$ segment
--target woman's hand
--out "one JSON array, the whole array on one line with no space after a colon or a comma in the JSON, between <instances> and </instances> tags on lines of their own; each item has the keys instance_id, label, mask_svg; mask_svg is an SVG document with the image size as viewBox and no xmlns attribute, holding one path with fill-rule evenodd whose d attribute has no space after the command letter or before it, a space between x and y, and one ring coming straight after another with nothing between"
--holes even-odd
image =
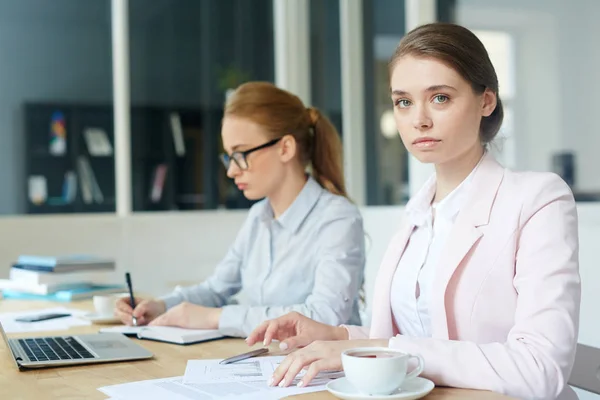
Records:
<instances>
[{"instance_id":1,"label":"woman's hand","mask_svg":"<svg viewBox=\"0 0 600 400\"><path fill-rule=\"evenodd\" d=\"M388 347L388 340L366 340L320 341L316 341L307 346L292 353L286 357L275 371L272 377L269 381L269 386L274 386L287 387L304 368L306 372L297 385L299 387L307 386L318 373L322 371L342 371L341 353L346 350L358 347Z\"/></svg>"},{"instance_id":2,"label":"woman's hand","mask_svg":"<svg viewBox=\"0 0 600 400\"><path fill-rule=\"evenodd\" d=\"M247 344L251 346L260 341L267 347L273 339L280 341L280 349L283 350L293 349L306 346L316 340L332 341L348 339L348 334L345 328L332 326L317 322L297 312L291 312L281 317L263 322L250 334L246 340Z\"/></svg>"},{"instance_id":3,"label":"woman's hand","mask_svg":"<svg viewBox=\"0 0 600 400\"><path fill-rule=\"evenodd\" d=\"M122 321L126 325L132 325L133 317L136 317L137 325L145 325L152 321L167 310L164 302L159 300L142 300L138 298L135 298L135 309L131 308L129 297L122 297L117 300L115 307L114 315Z\"/></svg>"},{"instance_id":4,"label":"woman's hand","mask_svg":"<svg viewBox=\"0 0 600 400\"><path fill-rule=\"evenodd\" d=\"M192 329L217 329L219 325L219 320L221 315L222 309L201 306L186 302L183 302L169 310L165 313L153 320L149 325L156 326L173 326Z\"/></svg>"}]
</instances>

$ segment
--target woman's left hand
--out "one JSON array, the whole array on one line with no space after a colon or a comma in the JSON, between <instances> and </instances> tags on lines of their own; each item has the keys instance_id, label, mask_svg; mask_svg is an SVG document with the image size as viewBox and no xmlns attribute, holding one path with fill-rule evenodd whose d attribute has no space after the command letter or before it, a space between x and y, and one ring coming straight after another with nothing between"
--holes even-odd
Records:
<instances>
[{"instance_id":1,"label":"woman's left hand","mask_svg":"<svg viewBox=\"0 0 600 400\"><path fill-rule=\"evenodd\" d=\"M222 310L221 308L216 308L206 307L186 302L183 302L169 310L152 321L149 325L156 326L172 326L193 329L218 329L219 321Z\"/></svg>"},{"instance_id":2,"label":"woman's left hand","mask_svg":"<svg viewBox=\"0 0 600 400\"><path fill-rule=\"evenodd\" d=\"M306 369L306 373L297 385L301 387L307 386L318 373L322 371L342 371L341 353L346 350L357 347L388 347L388 340L345 340L343 341L316 341L307 346L288 355L274 372L272 377L269 381L269 386L275 386L286 387L290 385L301 370Z\"/></svg>"}]
</instances>

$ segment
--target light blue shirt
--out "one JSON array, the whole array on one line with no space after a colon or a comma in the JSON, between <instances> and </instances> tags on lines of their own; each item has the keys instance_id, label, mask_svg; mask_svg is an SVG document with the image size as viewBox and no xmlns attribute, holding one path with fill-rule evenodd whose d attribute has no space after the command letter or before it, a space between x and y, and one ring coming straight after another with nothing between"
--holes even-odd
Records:
<instances>
[{"instance_id":1,"label":"light blue shirt","mask_svg":"<svg viewBox=\"0 0 600 400\"><path fill-rule=\"evenodd\" d=\"M249 211L249 215L224 259L218 264L214 273L204 282L198 285L178 289L169 296L163 297L168 309L184 301L205 306L223 308L218 328L226 335L245 337L263 321L281 316L294 310L317 321L332 325L346 324L360 325L358 293L363 282L365 259L365 248L363 222L358 208L345 198L331 193L321 186L310 176L303 189L293 203L278 219L274 219L272 209L267 199L258 202ZM240 294L239 304L232 304L232 295Z\"/></svg>"}]
</instances>

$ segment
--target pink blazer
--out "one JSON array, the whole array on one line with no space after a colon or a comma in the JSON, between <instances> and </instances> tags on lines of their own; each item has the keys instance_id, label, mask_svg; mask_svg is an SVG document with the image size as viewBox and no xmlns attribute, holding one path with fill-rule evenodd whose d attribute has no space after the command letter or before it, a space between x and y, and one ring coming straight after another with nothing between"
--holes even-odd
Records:
<instances>
[{"instance_id":1,"label":"pink blazer","mask_svg":"<svg viewBox=\"0 0 600 400\"><path fill-rule=\"evenodd\" d=\"M348 327L351 339L370 338L390 338L389 345L409 353L420 353L425 359L424 376L443 386L489 390L525 399L565 399L578 398L567 383L573 365L578 333L581 286L578 268L578 225L575 201L569 188L557 175L550 173L514 172L504 168L487 153L475 173L464 206L456 219L451 237L446 245L436 274L431 302L432 338L415 338L403 336L393 322L390 300L392 278L414 227L405 221L391 242L381 264L375 286L370 334L364 327ZM432 177L412 201L431 201L436 183Z\"/></svg>"}]
</instances>

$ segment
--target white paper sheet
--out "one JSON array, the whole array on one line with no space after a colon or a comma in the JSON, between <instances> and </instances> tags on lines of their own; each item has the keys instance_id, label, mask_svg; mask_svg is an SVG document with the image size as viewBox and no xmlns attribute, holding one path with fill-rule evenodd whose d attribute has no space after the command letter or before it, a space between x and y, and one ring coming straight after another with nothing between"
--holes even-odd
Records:
<instances>
[{"instance_id":1,"label":"white paper sheet","mask_svg":"<svg viewBox=\"0 0 600 400\"><path fill-rule=\"evenodd\" d=\"M217 383L222 382L252 382L261 381L265 384L271 377L273 373L280 363L285 358L282 356L273 356L269 357L260 357L252 358L233 363L222 365L218 362L222 360L189 360L186 369L184 377L184 383L189 384ZM342 372L325 372L320 374L314 379L315 384L325 384L329 381L344 376ZM304 374L306 372L302 370L292 385L295 385Z\"/></svg>"},{"instance_id":2,"label":"white paper sheet","mask_svg":"<svg viewBox=\"0 0 600 400\"><path fill-rule=\"evenodd\" d=\"M188 360L185 376L164 379L150 380L110 386L99 388L102 392L111 397L132 400L143 399L152 400L157 399L187 400L191 399L206 400L277 400L288 396L325 390L325 385L333 379L343 376L341 372L319 374L308 387L297 388L298 378L288 387L284 388L266 386L272 374L284 357L258 357L231 364L221 365L217 363L222 359L212 360Z\"/></svg>"},{"instance_id":3,"label":"white paper sheet","mask_svg":"<svg viewBox=\"0 0 600 400\"><path fill-rule=\"evenodd\" d=\"M146 329L147 329L147 326L137 326L117 325L119 326L114 326L102 328L99 331L102 333L121 333L127 335L137 335L141 330Z\"/></svg>"},{"instance_id":4,"label":"white paper sheet","mask_svg":"<svg viewBox=\"0 0 600 400\"><path fill-rule=\"evenodd\" d=\"M61 307L55 307L57 308L37 309L39 310L17 312L3 313L0 314L0 322L6 333L33 332L64 330L71 328L69 327L90 325L92 323L80 317L86 314L86 311ZM46 314L50 313L68 313L72 316L36 322L21 322L15 321L16 318Z\"/></svg>"},{"instance_id":5,"label":"white paper sheet","mask_svg":"<svg viewBox=\"0 0 600 400\"><path fill-rule=\"evenodd\" d=\"M114 398L132 400L161 400L165 399L174 400L251 400L278 400L285 397L299 394L325 390L325 385L311 385L305 388L290 387L286 388L268 387L266 381L246 382L226 382L195 384L183 384L183 376L163 379L151 380L102 387L98 389L105 394Z\"/></svg>"},{"instance_id":6,"label":"white paper sheet","mask_svg":"<svg viewBox=\"0 0 600 400\"><path fill-rule=\"evenodd\" d=\"M219 364L219 360L188 360L184 377L184 382L197 384L206 383L233 382L242 382L266 380L270 377L270 364L258 358L252 358L224 365Z\"/></svg>"}]
</instances>

